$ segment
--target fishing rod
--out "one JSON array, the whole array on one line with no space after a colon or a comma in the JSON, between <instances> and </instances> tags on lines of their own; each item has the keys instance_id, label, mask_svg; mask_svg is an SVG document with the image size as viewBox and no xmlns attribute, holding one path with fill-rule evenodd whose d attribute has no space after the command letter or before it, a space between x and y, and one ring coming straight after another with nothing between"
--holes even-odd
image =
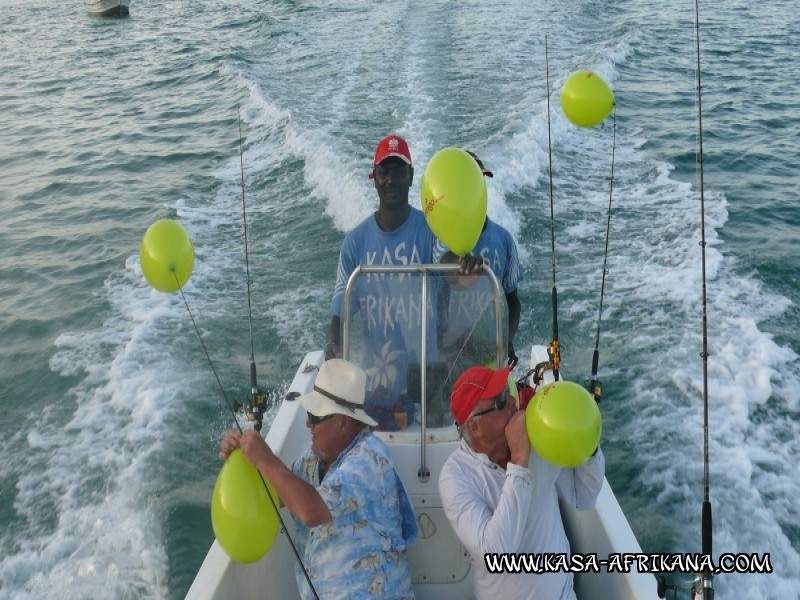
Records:
<instances>
[{"instance_id":1,"label":"fishing rod","mask_svg":"<svg viewBox=\"0 0 800 600\"><path fill-rule=\"evenodd\" d=\"M604 257L603 261L597 329L595 339L595 346L593 354L590 380L585 384L589 392L593 394L596 402L600 402L602 395L602 382L597 379L598 366L599 360L599 344L605 283L608 270L608 252L610 233L611 211L613 191L615 156L616 116L616 111L614 108L613 115L611 168L609 196L607 215L607 221Z\"/></svg>"},{"instance_id":2,"label":"fishing rod","mask_svg":"<svg viewBox=\"0 0 800 600\"><path fill-rule=\"evenodd\" d=\"M237 106L237 115L239 134L240 162L242 208L244 243L244 249L246 269L247 298L250 348L250 372L251 390L249 407L244 409L245 416L249 420L255 421L254 429L259 432L262 428L265 404L264 392L257 385L257 373L254 355L254 344L251 297L251 281L249 265L249 247L248 242L244 171L243 164L243 147L240 110Z\"/></svg>"},{"instance_id":3,"label":"fishing rod","mask_svg":"<svg viewBox=\"0 0 800 600\"><path fill-rule=\"evenodd\" d=\"M550 224L551 234L552 280L551 300L552 304L552 320L553 338L548 352L552 365L552 370L555 382L559 380L560 352L557 312L558 297L556 283L555 225L554 217L552 153L550 103L549 58L548 53L547 36L545 36L545 55L546 69L547 103L548 145L549 173Z\"/></svg>"},{"instance_id":4,"label":"fishing rod","mask_svg":"<svg viewBox=\"0 0 800 600\"><path fill-rule=\"evenodd\" d=\"M260 431L263 421L264 393L257 387L256 369L254 354L251 295L251 285L249 265L249 249L248 245L244 174L243 163L243 145L241 127L240 110L237 106L237 116L239 132L240 163L242 194L242 206L247 286L248 309L251 357L250 361L251 393L250 417L245 410L248 420L256 420L255 430ZM263 484L270 502L280 522L281 530L286 536L295 557L303 573L305 579L315 599L320 600L317 592L293 540L268 487L263 475L258 471L259 477ZM235 423L240 434L242 434L242 430L235 418L235 413L230 403L228 402ZM210 364L212 359L205 352ZM199 337L199 330L195 327Z\"/></svg>"},{"instance_id":5,"label":"fishing rod","mask_svg":"<svg viewBox=\"0 0 800 600\"><path fill-rule=\"evenodd\" d=\"M695 0L695 44L696 66L696 93L698 116L697 120L698 134L697 158L698 182L700 201L701 269L702 325L702 350L700 354L703 365L703 496L701 516L701 551L704 556L712 556L712 509L710 501L709 452L708 442L709 424L708 389L708 358L706 260L705 215L704 176L704 162L703 143L700 42L699 0ZM713 575L707 568L696 575L691 589L692 599L714 600ZM663 575L658 577L658 596L664 599L666 587L670 587L674 591L677 586L667 586Z\"/></svg>"},{"instance_id":6,"label":"fishing rod","mask_svg":"<svg viewBox=\"0 0 800 600\"><path fill-rule=\"evenodd\" d=\"M703 141L701 87L700 40L699 0L695 0L696 79L698 112L698 144L699 182L701 217L701 240L702 286L702 349L701 356L703 364L703 408L704 412L703 431L703 454L704 486L701 521L702 553L708 557L712 552L712 511L709 493L710 484L709 477L708 419L709 415L708 404L708 360L707 315L706 266L705 214L704 190ZM693 595L704 600L714 600L713 574L707 569L701 573L693 588Z\"/></svg>"}]
</instances>

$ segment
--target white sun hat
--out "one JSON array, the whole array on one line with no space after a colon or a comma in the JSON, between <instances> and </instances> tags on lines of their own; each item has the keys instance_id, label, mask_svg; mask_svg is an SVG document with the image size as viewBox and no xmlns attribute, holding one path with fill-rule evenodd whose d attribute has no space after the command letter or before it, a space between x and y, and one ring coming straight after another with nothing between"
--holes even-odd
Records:
<instances>
[{"instance_id":1,"label":"white sun hat","mask_svg":"<svg viewBox=\"0 0 800 600\"><path fill-rule=\"evenodd\" d=\"M341 414L352 418L373 427L377 426L377 422L370 418L363 409L365 399L366 373L356 365L341 359L335 358L324 362L320 368L314 384L313 390L309 393L298 397L297 401L311 414L317 417L323 417L334 414Z\"/></svg>"}]
</instances>

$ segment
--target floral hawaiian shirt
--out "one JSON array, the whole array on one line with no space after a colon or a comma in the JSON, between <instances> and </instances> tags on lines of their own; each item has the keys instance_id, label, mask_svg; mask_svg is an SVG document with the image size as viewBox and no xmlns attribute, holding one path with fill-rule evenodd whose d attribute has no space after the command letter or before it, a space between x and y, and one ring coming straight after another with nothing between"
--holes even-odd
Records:
<instances>
[{"instance_id":1,"label":"floral hawaiian shirt","mask_svg":"<svg viewBox=\"0 0 800 600\"><path fill-rule=\"evenodd\" d=\"M383 442L365 428L330 467L324 478L320 481L320 459L309 451L294 463L292 470L299 477L313 485L321 495L333 518L328 523L309 529L297 520L295 542L319 598L323 600L333 599L354 600L365 598L400 599L413 598L406 546L417 538L417 527L414 511L402 481L394 469L389 449ZM299 589L303 598L313 597L300 566L296 564L295 569Z\"/></svg>"}]
</instances>

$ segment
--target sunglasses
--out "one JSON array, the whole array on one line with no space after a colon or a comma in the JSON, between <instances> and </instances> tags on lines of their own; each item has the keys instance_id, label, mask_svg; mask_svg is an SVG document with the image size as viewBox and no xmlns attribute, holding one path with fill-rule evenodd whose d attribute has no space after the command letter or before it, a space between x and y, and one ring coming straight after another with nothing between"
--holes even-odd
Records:
<instances>
[{"instance_id":1,"label":"sunglasses","mask_svg":"<svg viewBox=\"0 0 800 600\"><path fill-rule=\"evenodd\" d=\"M474 414L470 418L482 416L487 414L496 410L499 411L503 410L506 406L507 402L506 392L504 389L497 397L493 406L489 408Z\"/></svg>"},{"instance_id":2,"label":"sunglasses","mask_svg":"<svg viewBox=\"0 0 800 600\"><path fill-rule=\"evenodd\" d=\"M307 411L307 416L309 421L311 425L316 426L326 420L336 416L336 414L330 414L325 416L319 417Z\"/></svg>"}]
</instances>

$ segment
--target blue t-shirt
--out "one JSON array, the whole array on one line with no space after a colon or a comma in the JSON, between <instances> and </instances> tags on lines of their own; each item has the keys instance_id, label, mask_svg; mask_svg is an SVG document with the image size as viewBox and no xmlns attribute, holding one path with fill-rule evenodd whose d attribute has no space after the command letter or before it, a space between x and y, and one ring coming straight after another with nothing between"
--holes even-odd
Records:
<instances>
[{"instance_id":1,"label":"blue t-shirt","mask_svg":"<svg viewBox=\"0 0 800 600\"><path fill-rule=\"evenodd\" d=\"M506 229L487 218L486 223L471 254L475 256L481 256L486 262L500 282L503 289L506 294L513 292L524 279L524 274L518 258L517 247L511 235ZM439 258L448 250L441 241L437 240L434 252Z\"/></svg>"},{"instance_id":2,"label":"blue t-shirt","mask_svg":"<svg viewBox=\"0 0 800 600\"><path fill-rule=\"evenodd\" d=\"M363 275L355 287L351 301L351 314L358 314L362 322L363 340L363 352L360 362L367 374L367 394L364 408L379 424L379 429L395 429L393 412L405 412L410 424L413 418L412 400L407 395L407 371L409 366L420 362L422 313L428 313L427 357L429 361L436 359L435 296L438 292L438 277L429 278L429 301L426 311L421 308L421 278L415 275L391 276ZM385 232L378 226L375 215L371 215L346 235L342 245L331 307L333 315L342 317L345 286L354 269L360 265L392 265L431 264L436 262L434 251L436 239L420 210L410 206L410 213L405 223L395 231Z\"/></svg>"},{"instance_id":3,"label":"blue t-shirt","mask_svg":"<svg viewBox=\"0 0 800 600\"><path fill-rule=\"evenodd\" d=\"M445 320L446 326L443 352L449 356L459 356L482 364L495 359L495 314L492 289L487 278L483 278L477 282L464 281L463 285L451 285L449 292L448 308ZM523 271L519 261L516 245L511 235L506 229L487 218L486 223L472 252L473 255L482 257L497 278L505 294L513 293L523 279ZM446 248L438 240L436 252ZM469 336L472 341L467 345L463 336Z\"/></svg>"},{"instance_id":4,"label":"blue t-shirt","mask_svg":"<svg viewBox=\"0 0 800 600\"><path fill-rule=\"evenodd\" d=\"M506 229L487 218L486 224L476 244L473 254L481 256L499 279L506 294L513 292L523 280L524 274L518 258L517 247L511 235Z\"/></svg>"},{"instance_id":5,"label":"blue t-shirt","mask_svg":"<svg viewBox=\"0 0 800 600\"><path fill-rule=\"evenodd\" d=\"M292 470L296 475L316 488L331 513L332 519L328 523L309 529L297 520L295 542L319 597L326 600L357 600L370 598L393 599L413 598L406 546L416 540L418 532L415 514L403 483L394 468L388 446L366 429L359 434L330 467L323 480L319 481L320 459L309 450L294 463ZM311 592L300 568L296 563L294 572L302 598L312 598Z\"/></svg>"}]
</instances>

